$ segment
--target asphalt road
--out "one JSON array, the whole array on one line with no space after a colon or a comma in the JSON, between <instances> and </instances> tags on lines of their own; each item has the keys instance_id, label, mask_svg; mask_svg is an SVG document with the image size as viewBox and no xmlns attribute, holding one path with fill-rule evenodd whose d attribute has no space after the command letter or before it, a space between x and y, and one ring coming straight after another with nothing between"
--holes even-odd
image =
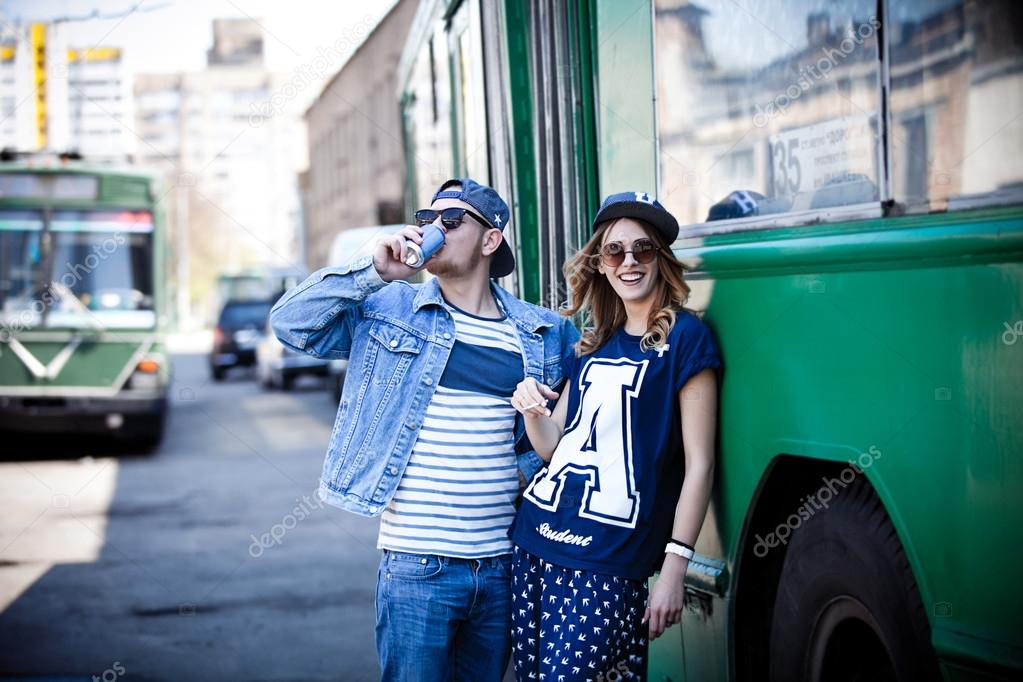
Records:
<instances>
[{"instance_id":1,"label":"asphalt road","mask_svg":"<svg viewBox=\"0 0 1023 682\"><path fill-rule=\"evenodd\" d=\"M210 382L202 354L175 354L171 412L165 441L155 453L143 456L119 450L106 441L81 439L2 439L0 451L0 678L47 680L321 680L372 680L380 678L373 641L377 522L320 505L315 490L336 406L313 378L288 393L266 392L247 374L230 375L224 383Z\"/></svg>"}]
</instances>

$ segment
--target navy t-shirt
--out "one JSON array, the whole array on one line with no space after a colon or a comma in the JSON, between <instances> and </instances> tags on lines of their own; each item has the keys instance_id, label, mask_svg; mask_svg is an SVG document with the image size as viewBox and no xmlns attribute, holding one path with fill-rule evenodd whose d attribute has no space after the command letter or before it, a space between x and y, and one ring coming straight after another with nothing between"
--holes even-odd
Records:
<instances>
[{"instance_id":1,"label":"navy t-shirt","mask_svg":"<svg viewBox=\"0 0 1023 682\"><path fill-rule=\"evenodd\" d=\"M548 466L537 473L524 492L519 512L509 533L516 544L535 555L561 566L644 580L660 567L671 531L685 471L678 394L687 381L702 370L721 367L720 353L708 327L692 313L680 311L663 347L642 351L639 337L619 329L603 346L590 355L566 360L565 373L569 393L565 432Z\"/></svg>"}]
</instances>

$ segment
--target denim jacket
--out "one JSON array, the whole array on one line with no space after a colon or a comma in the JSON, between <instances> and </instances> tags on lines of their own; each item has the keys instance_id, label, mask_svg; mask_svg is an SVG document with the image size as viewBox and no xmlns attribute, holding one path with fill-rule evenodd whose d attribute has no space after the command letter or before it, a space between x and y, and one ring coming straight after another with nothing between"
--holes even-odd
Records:
<instances>
[{"instance_id":1,"label":"denim jacket","mask_svg":"<svg viewBox=\"0 0 1023 682\"><path fill-rule=\"evenodd\" d=\"M280 298L269 313L273 331L286 347L320 358L349 359L348 372L325 459L319 494L329 504L366 516L378 516L392 499L416 441L425 412L447 363L455 338L454 322L446 310L436 278L420 285L399 281L385 284L374 268L370 256L340 268L322 268ZM525 303L492 282L492 292L517 330L524 354L526 375L554 387L562 381L562 362L580 336L573 324L553 311ZM521 414L516 417L514 432L519 468L528 481L544 465L527 440Z\"/></svg>"}]
</instances>

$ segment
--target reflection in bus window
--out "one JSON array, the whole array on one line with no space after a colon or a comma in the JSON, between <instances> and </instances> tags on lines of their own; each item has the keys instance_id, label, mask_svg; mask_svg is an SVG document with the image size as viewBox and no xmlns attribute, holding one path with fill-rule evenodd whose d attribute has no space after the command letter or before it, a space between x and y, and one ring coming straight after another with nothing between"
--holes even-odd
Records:
<instances>
[{"instance_id":1,"label":"reflection in bus window","mask_svg":"<svg viewBox=\"0 0 1023 682\"><path fill-rule=\"evenodd\" d=\"M95 313L153 310L152 215L146 212L121 212L55 211L50 224L52 239L52 279L64 285L86 308ZM75 307L73 301L61 300L54 307L54 311L72 312Z\"/></svg>"},{"instance_id":2,"label":"reflection in bus window","mask_svg":"<svg viewBox=\"0 0 1023 682\"><path fill-rule=\"evenodd\" d=\"M41 248L41 239L43 223L41 212L35 211L2 210L0 214L0 323L17 326L19 313L31 312L32 304L39 299L43 280L43 258Z\"/></svg>"},{"instance_id":3,"label":"reflection in bus window","mask_svg":"<svg viewBox=\"0 0 1023 682\"><path fill-rule=\"evenodd\" d=\"M465 2L452 19L452 36L456 44L451 47L456 61L454 65L457 80L459 136L458 145L460 166L459 173L485 183L490 183L489 160L486 121L486 94L484 86L483 61L479 7L477 2Z\"/></svg>"},{"instance_id":4,"label":"reflection in bus window","mask_svg":"<svg viewBox=\"0 0 1023 682\"><path fill-rule=\"evenodd\" d=\"M681 0L655 0L656 55L661 176L660 199L685 225L709 220L879 202L878 83L878 28L874 0L794 0L787 2L708 0L697 4Z\"/></svg>"},{"instance_id":5,"label":"reflection in bus window","mask_svg":"<svg viewBox=\"0 0 1023 682\"><path fill-rule=\"evenodd\" d=\"M443 49L435 50L434 41L444 41L443 28L438 24L433 37L425 43L416 58L402 106L402 111L405 122L408 161L413 171L412 175L414 183L411 189L412 204L417 207L429 205L430 199L438 186L453 175L451 141L449 72Z\"/></svg>"},{"instance_id":6,"label":"reflection in bus window","mask_svg":"<svg viewBox=\"0 0 1023 682\"><path fill-rule=\"evenodd\" d=\"M892 2L889 11L890 34L893 186L895 200L910 210L939 210L972 204L1018 202L1023 188L1023 115L1023 6L1016 0L988 0L982 3L959 0L919 0L915 2Z\"/></svg>"},{"instance_id":7,"label":"reflection in bus window","mask_svg":"<svg viewBox=\"0 0 1023 682\"><path fill-rule=\"evenodd\" d=\"M132 328L151 327L155 322L153 256L153 217L149 211L58 211L49 218L47 240L42 239L44 223L40 212L18 211L0 211L0 318L6 324L27 327L42 325L49 326Z\"/></svg>"}]
</instances>

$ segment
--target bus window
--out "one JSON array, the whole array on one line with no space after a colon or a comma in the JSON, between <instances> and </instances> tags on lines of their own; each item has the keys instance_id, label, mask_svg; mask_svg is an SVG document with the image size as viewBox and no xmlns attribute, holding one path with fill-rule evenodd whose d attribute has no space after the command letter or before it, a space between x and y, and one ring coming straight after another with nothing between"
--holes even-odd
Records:
<instances>
[{"instance_id":1,"label":"bus window","mask_svg":"<svg viewBox=\"0 0 1023 682\"><path fill-rule=\"evenodd\" d=\"M854 206L880 213L879 172L881 147L878 136L879 100L878 20L874 0L796 0L789 2L710 0L696 4L678 0L655 0L655 61L657 81L660 179L659 198L683 225L730 218L815 211Z\"/></svg>"},{"instance_id":2,"label":"bus window","mask_svg":"<svg viewBox=\"0 0 1023 682\"><path fill-rule=\"evenodd\" d=\"M403 97L402 112L405 124L407 161L412 171L411 201L413 209L428 205L433 194L440 184L454 175L451 150L450 91L447 60L444 49L435 49L434 44L444 40L443 25L438 23L435 28L434 36L424 44L416 57Z\"/></svg>"},{"instance_id":3,"label":"bus window","mask_svg":"<svg viewBox=\"0 0 1023 682\"><path fill-rule=\"evenodd\" d=\"M486 105L487 96L484 87L483 59L479 7L478 2L470 0L461 5L452 18L450 54L456 83L458 135L457 145L459 165L457 173L484 183L490 183L489 155L487 146Z\"/></svg>"},{"instance_id":4,"label":"bus window","mask_svg":"<svg viewBox=\"0 0 1023 682\"><path fill-rule=\"evenodd\" d=\"M908 210L939 210L985 204L1019 202L1023 193L1023 162L1019 153L1023 146L1023 55L1023 8L1017 0L992 0L985 2L943 0L924 3L893 0L889 6L891 78L891 134L894 198Z\"/></svg>"},{"instance_id":5,"label":"bus window","mask_svg":"<svg viewBox=\"0 0 1023 682\"><path fill-rule=\"evenodd\" d=\"M0 214L0 324L17 327L28 324L30 319L41 307L39 296L41 292L43 260L41 241L43 222L41 213L36 211L2 210Z\"/></svg>"},{"instance_id":6,"label":"bus window","mask_svg":"<svg viewBox=\"0 0 1023 682\"><path fill-rule=\"evenodd\" d=\"M67 296L56 296L46 318L46 326L77 326L91 322L111 328L141 328L155 325L152 244L152 215L146 212L54 211L50 224L52 247L50 281L63 285L78 301L67 300ZM80 319L87 313L82 306L88 311L89 321Z\"/></svg>"}]
</instances>

